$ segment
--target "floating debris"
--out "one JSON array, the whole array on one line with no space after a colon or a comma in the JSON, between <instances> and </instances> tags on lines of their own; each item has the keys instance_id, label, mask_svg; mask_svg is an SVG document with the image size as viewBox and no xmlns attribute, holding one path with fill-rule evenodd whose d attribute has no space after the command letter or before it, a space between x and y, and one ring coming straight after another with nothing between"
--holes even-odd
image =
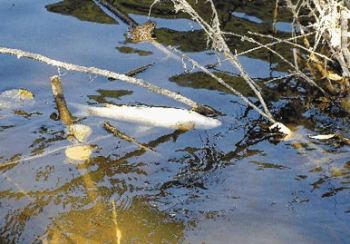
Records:
<instances>
[{"instance_id":1,"label":"floating debris","mask_svg":"<svg viewBox=\"0 0 350 244\"><path fill-rule=\"evenodd\" d=\"M87 139L92 133L92 129L88 126L81 124L72 124L67 127L68 129L69 134L70 134L76 138L79 142L85 142Z\"/></svg>"},{"instance_id":2,"label":"floating debris","mask_svg":"<svg viewBox=\"0 0 350 244\"><path fill-rule=\"evenodd\" d=\"M337 135L335 134L326 134L324 135L317 135L313 136L309 135L310 140L311 139L320 140L328 140L335 137Z\"/></svg>"},{"instance_id":3,"label":"floating debris","mask_svg":"<svg viewBox=\"0 0 350 244\"><path fill-rule=\"evenodd\" d=\"M32 104L34 100L34 96L32 92L26 89L10 89L12 90L7 90L1 93L0 94L0 108L7 109L12 109Z\"/></svg>"},{"instance_id":4,"label":"floating debris","mask_svg":"<svg viewBox=\"0 0 350 244\"><path fill-rule=\"evenodd\" d=\"M92 153L93 147L89 145L78 145L69 147L65 150L65 154L67 158L76 161L84 161L89 159Z\"/></svg>"}]
</instances>

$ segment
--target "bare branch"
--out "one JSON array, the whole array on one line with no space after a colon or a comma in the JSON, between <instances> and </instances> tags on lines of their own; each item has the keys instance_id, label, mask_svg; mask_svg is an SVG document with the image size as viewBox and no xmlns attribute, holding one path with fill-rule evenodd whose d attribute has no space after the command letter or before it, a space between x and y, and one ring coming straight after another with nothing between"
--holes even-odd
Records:
<instances>
[{"instance_id":1,"label":"bare branch","mask_svg":"<svg viewBox=\"0 0 350 244\"><path fill-rule=\"evenodd\" d=\"M15 55L18 58L26 58L38 61L52 66L61 68L65 69L69 71L73 71L93 74L122 81L145 88L153 92L170 98L174 100L189 106L194 110L205 111L209 113L215 113L212 109L208 107L197 103L192 100L177 93L157 86L147 82L141 79L139 79L122 74L94 67L89 67L67 63L49 58L40 54L28 52L22 50L2 47L0 47L0 53L3 54Z\"/></svg>"}]
</instances>

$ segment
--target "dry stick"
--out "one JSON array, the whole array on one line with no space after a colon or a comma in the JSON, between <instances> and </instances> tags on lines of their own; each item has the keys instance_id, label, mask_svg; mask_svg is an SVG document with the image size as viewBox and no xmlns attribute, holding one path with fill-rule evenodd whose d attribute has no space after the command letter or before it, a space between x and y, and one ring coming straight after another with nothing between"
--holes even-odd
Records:
<instances>
[{"instance_id":1,"label":"dry stick","mask_svg":"<svg viewBox=\"0 0 350 244\"><path fill-rule=\"evenodd\" d=\"M238 69L242 77L250 87L255 94L259 100L263 108L265 113L268 115L270 120L274 120L272 115L269 110L256 84L244 69L236 56L232 54L232 53L225 40L220 27L220 23L217 11L214 4L213 0L207 0L211 4L211 8L214 15L213 22L212 26L208 25L201 17L200 19L207 24L212 35L209 36L216 47L219 51L221 50L225 57L228 58L232 65ZM185 2L188 4L186 0L181 1ZM193 8L192 9L194 12Z\"/></svg>"},{"instance_id":2,"label":"dry stick","mask_svg":"<svg viewBox=\"0 0 350 244\"><path fill-rule=\"evenodd\" d=\"M104 129L108 132L112 133L115 137L118 137L122 139L123 140L127 141L136 145L142 149L146 150L147 151L153 151L146 146L138 142L137 141L136 139L129 136L119 130L114 126L110 123L106 121L105 121L103 125Z\"/></svg>"},{"instance_id":3,"label":"dry stick","mask_svg":"<svg viewBox=\"0 0 350 244\"><path fill-rule=\"evenodd\" d=\"M125 75L132 77L136 76L138 74L143 72L154 65L154 63L150 63L152 64L147 64L132 70L126 73Z\"/></svg>"},{"instance_id":4,"label":"dry stick","mask_svg":"<svg viewBox=\"0 0 350 244\"><path fill-rule=\"evenodd\" d=\"M290 9L293 15L293 23L296 23L298 26L300 30L300 32L304 37L304 39L303 39L305 47L310 49L311 51L310 56L310 60L314 62L316 65L317 70L322 74L326 74L326 70L320 65L321 62L315 54L314 49L313 47L312 49L308 39L307 38L302 25L299 19L298 12L293 4L291 0L286 0L287 4L287 5ZM324 91L323 89L323 93L326 95L329 95ZM342 62L338 59L338 60L341 64L342 66ZM305 74L305 77L301 76L304 78L308 78ZM302 6L299 6L299 11L301 7ZM311 69L310 70L312 73Z\"/></svg>"},{"instance_id":5,"label":"dry stick","mask_svg":"<svg viewBox=\"0 0 350 244\"><path fill-rule=\"evenodd\" d=\"M72 115L68 109L64 96L63 88L60 80L59 76L54 76L50 77L52 87L52 91L54 96L60 120L66 124L68 126L72 125L73 123Z\"/></svg>"},{"instance_id":6,"label":"dry stick","mask_svg":"<svg viewBox=\"0 0 350 244\"><path fill-rule=\"evenodd\" d=\"M265 48L277 56L283 61L293 68L294 70L294 74L302 78L307 81L310 85L314 86L320 90L323 94L327 94L324 90L323 88L322 88L316 83L302 72L297 69L292 63L285 58L279 53L267 46L251 38L246 39L250 42L254 43ZM246 37L235 33L229 32L228 31L227 35L231 35L238 36L246 38Z\"/></svg>"},{"instance_id":7,"label":"dry stick","mask_svg":"<svg viewBox=\"0 0 350 244\"><path fill-rule=\"evenodd\" d=\"M329 27L326 27L328 20L327 15L324 10L322 13L322 11L325 6L322 5L321 2L315 2L316 9L318 10L321 19L325 21L318 21L318 26L322 27L324 25L326 26L323 31L320 35L320 37L326 33L326 37L325 35L324 38L328 44L333 57L337 60L341 67L342 71L342 75L345 77L350 77L349 64L347 57L349 54L347 47L347 21L345 12L339 12L339 20L336 18L338 22L340 19L340 27L341 34L339 47L333 48L331 41L329 39L329 34L332 35L334 34L334 28L338 28L333 26ZM322 71L323 66L319 64L318 60L314 57L310 57L311 60L314 59L316 64L316 68L320 71L322 75L327 77L328 71ZM332 4L327 8L342 8L345 6L340 6L341 2ZM343 79L342 81L349 82ZM346 20L345 22L342 20ZM338 25L339 23L335 23Z\"/></svg>"},{"instance_id":8,"label":"dry stick","mask_svg":"<svg viewBox=\"0 0 350 244\"><path fill-rule=\"evenodd\" d=\"M295 67L297 72L300 72L298 62L298 49L294 48L293 47L292 52L293 52L294 64Z\"/></svg>"},{"instance_id":9,"label":"dry stick","mask_svg":"<svg viewBox=\"0 0 350 244\"><path fill-rule=\"evenodd\" d=\"M271 35L269 35L258 33L248 31L247 33L249 34L267 38L274 39L275 41L270 43L262 44L248 50L236 53L235 55L238 56L243 56L263 48L269 47L273 47L273 46L278 44L285 43L299 48L304 50L308 52L312 52L310 50L299 44L290 41L294 40L305 37L301 35L292 37L285 39L281 39ZM231 32L222 32L224 36L225 35L236 35L241 38L243 38L246 40L252 39L247 36L241 35ZM329 61L333 60L324 55L319 53L315 52L315 54ZM207 65L206 66L207 68L211 68L219 64L219 62L216 62L218 63ZM306 36L312 35L314 34L312 31L311 33L307 33ZM228 60L229 59L225 59L221 61L223 62Z\"/></svg>"},{"instance_id":10,"label":"dry stick","mask_svg":"<svg viewBox=\"0 0 350 244\"><path fill-rule=\"evenodd\" d=\"M177 93L157 86L147 82L141 79L134 78L123 74L121 74L107 70L101 69L94 67L89 67L67 63L49 58L40 54L32 53L17 49L8 48L0 47L0 54L5 54L14 55L21 59L22 57L35 60L53 66L65 69L69 71L74 71L93 74L109 78L109 77L127 82L147 89L153 92L173 99L174 100L189 106L195 111L200 113L213 114L217 113L213 109L207 106L199 104L188 98L181 95Z\"/></svg>"},{"instance_id":11,"label":"dry stick","mask_svg":"<svg viewBox=\"0 0 350 244\"><path fill-rule=\"evenodd\" d=\"M302 35L296 36L286 39L282 39L271 35L252 32L248 31L249 34L256 36L268 38L269 38L276 41L274 42L266 44L264 45L270 47L271 46L282 43L285 43L303 50L310 53L314 54L328 61L333 61L333 60L322 54L311 50L297 43L294 43L290 41L295 40L300 38L304 38L311 35L315 34L316 33L312 32ZM259 46L255 48L254 49L254 50L251 49L244 52L239 53L236 55L243 55L252 51L254 51L258 49L264 48L264 46Z\"/></svg>"},{"instance_id":12,"label":"dry stick","mask_svg":"<svg viewBox=\"0 0 350 244\"><path fill-rule=\"evenodd\" d=\"M198 68L208 75L210 76L227 89L231 91L234 94L241 98L244 102L250 106L257 112L268 120L272 123L276 123L276 122L273 117L263 111L247 98L242 94L231 86L226 83L223 79L217 76L199 63L188 56L176 50L173 51L180 53L178 54L183 56L181 58L189 60L192 64L194 66Z\"/></svg>"},{"instance_id":13,"label":"dry stick","mask_svg":"<svg viewBox=\"0 0 350 244\"><path fill-rule=\"evenodd\" d=\"M295 76L295 74L291 73L293 74L289 74L282 76L273 78L269 80L264 82L266 84L268 84L278 80L285 79Z\"/></svg>"},{"instance_id":14,"label":"dry stick","mask_svg":"<svg viewBox=\"0 0 350 244\"><path fill-rule=\"evenodd\" d=\"M146 70L154 65L154 63L149 64L143 65L141 66L131 70L124 74L127 76L133 77L140 73L144 72ZM111 81L115 81L116 79L109 77L108 79Z\"/></svg>"},{"instance_id":15,"label":"dry stick","mask_svg":"<svg viewBox=\"0 0 350 244\"><path fill-rule=\"evenodd\" d=\"M170 0L173 2L175 10L178 11L180 10L190 15L191 18L199 24L206 33L208 38L212 40L212 47L219 52L224 54L224 55L232 64L235 67L239 70L240 74L245 81L255 94L259 100L264 110L265 115L266 114L270 121L274 121L273 117L268 108L262 96L256 83L250 77L243 68L236 56L232 54L223 36L220 28L220 24L217 11L212 0L207 0L211 5L212 10L213 14L213 24L209 25L192 7L186 0ZM155 0L151 7L155 4L161 0ZM222 79L221 84L225 83ZM245 102L248 99L244 99Z\"/></svg>"},{"instance_id":16,"label":"dry stick","mask_svg":"<svg viewBox=\"0 0 350 244\"><path fill-rule=\"evenodd\" d=\"M347 19L346 12L343 8L340 13L341 35L341 43L339 49L335 50L332 48L332 44L328 44L332 53L332 54L339 63L341 67L343 72L343 76L350 77L349 65L349 61L347 64L347 57L349 54L347 47ZM321 38L323 34L327 31L332 33L332 29L328 30L327 23L329 20L326 15L327 15L326 11L333 11L327 8L323 5L327 3L329 8L342 8L345 6L340 6L341 2L331 3L330 2L326 3L325 2L313 1L315 7L308 6L310 11L312 12L315 19L318 27L323 30L318 34L318 42ZM296 20L300 27L301 27L300 21L298 20L298 16L293 12ZM314 8L316 9L320 18L317 15L314 10ZM327 39L330 36L326 36L325 39L329 42ZM291 6L293 5L290 2L289 4ZM319 64L318 66L324 69ZM293 7L290 8L293 11ZM318 61L315 57L313 58ZM316 48L314 46L313 50ZM322 69L321 72L322 74Z\"/></svg>"},{"instance_id":17,"label":"dry stick","mask_svg":"<svg viewBox=\"0 0 350 244\"><path fill-rule=\"evenodd\" d=\"M346 61L347 61L347 68L349 68L350 66L350 53L348 47L348 15L346 10L344 9L342 10L341 11L341 20L340 18L341 24L341 49ZM349 75L348 73L347 75Z\"/></svg>"},{"instance_id":18,"label":"dry stick","mask_svg":"<svg viewBox=\"0 0 350 244\"><path fill-rule=\"evenodd\" d=\"M278 17L278 10L280 2L280 0L276 0L275 3L275 7L273 13L273 18L272 29L274 34L278 33L277 32L276 26Z\"/></svg>"}]
</instances>

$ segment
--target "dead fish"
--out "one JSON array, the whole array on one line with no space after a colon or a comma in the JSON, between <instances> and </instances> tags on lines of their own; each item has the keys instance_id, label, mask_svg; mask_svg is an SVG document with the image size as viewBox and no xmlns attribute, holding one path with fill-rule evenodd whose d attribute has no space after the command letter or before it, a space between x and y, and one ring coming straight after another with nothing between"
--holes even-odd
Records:
<instances>
[{"instance_id":1,"label":"dead fish","mask_svg":"<svg viewBox=\"0 0 350 244\"><path fill-rule=\"evenodd\" d=\"M221 125L220 121L216 119L204 116L196 112L183 109L175 108L158 107L140 106L115 105L107 104L103 107L95 107L77 104L71 104L79 110L78 114L85 116L95 116L109 118L114 120L134 123L154 127L159 127L175 129L181 129L185 130L192 129L210 129L215 128Z\"/></svg>"}]
</instances>

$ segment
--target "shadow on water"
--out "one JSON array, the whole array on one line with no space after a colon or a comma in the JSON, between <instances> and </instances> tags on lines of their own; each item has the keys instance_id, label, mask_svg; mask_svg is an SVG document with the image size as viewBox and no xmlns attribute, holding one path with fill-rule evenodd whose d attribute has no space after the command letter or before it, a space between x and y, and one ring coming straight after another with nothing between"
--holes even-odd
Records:
<instances>
[{"instance_id":1,"label":"shadow on water","mask_svg":"<svg viewBox=\"0 0 350 244\"><path fill-rule=\"evenodd\" d=\"M87 21L105 24L117 24L117 21L109 16L105 13L91 0L82 0L84 1L76 0L66 0L53 4L47 5L46 8L48 11L61 14L75 17L83 21Z\"/></svg>"},{"instance_id":2,"label":"shadow on water","mask_svg":"<svg viewBox=\"0 0 350 244\"><path fill-rule=\"evenodd\" d=\"M81 64L127 71L151 63L155 65L137 75L147 80L189 96L198 102L208 104L221 112L222 127L207 131L173 131L138 126L125 123L116 123L117 127L151 150L146 150L128 142L112 136L102 129L102 119L88 117L80 121L94 129L88 142L95 149L89 160L78 163L68 159L64 151L71 143L64 126L53 115L56 111L47 77L56 74L56 70L26 62L12 69L4 68L17 65L18 60L7 57L0 60L0 91L11 88L27 87L35 93L35 105L15 110L0 107L0 240L5 243L85 243L202 243L322 243L345 242L349 239L350 219L350 175L349 146L340 138L323 141L308 139L307 134L326 134L335 132L349 138L349 114L335 101L325 101L298 80L288 78L273 82L267 82L271 78L288 70L287 66L263 49L248 53L240 58L254 79L258 82L275 117L293 128L295 136L292 140L281 142L274 134L269 132L266 123L236 97L218 85L209 77L197 70L184 71L183 64L167 58L149 43L131 43L126 40L128 26L93 1L79 1L67 0L58 2L43 0L31 2L30 6L17 0L13 5L0 3L0 14L5 20L0 26L8 30L20 24L26 29L15 43L27 49L41 50L41 44L31 37L40 34L25 18L30 18L52 30L51 37L43 40L45 51L56 48L62 56ZM159 26L155 31L157 41L164 45L172 45L205 63L212 71L246 96L253 95L239 76L224 63L217 63L218 57L209 50L204 34L186 15L175 16L170 4L161 3L153 7L151 18ZM66 100L76 103L101 104L105 103L124 104L152 104L166 106L179 106L138 88L113 81L68 72L63 74ZM267 34L272 33L272 20L274 1L220 1L215 1L224 29L241 34L251 31ZM119 0L107 1L142 24L147 21L149 6L154 1ZM252 48L252 44L234 38L227 41L238 53ZM0 46L11 46L11 34L0 36ZM282 45L277 45L276 50L288 58L292 53ZM206 5L202 3L197 10L207 18L211 17ZM290 15L279 16L279 23L289 23ZM284 37L289 33L277 28L277 35ZM24 82L7 84L11 79ZM72 52L71 46L82 52ZM61 33L54 36L58 28ZM23 18L20 23L14 21Z\"/></svg>"}]
</instances>

